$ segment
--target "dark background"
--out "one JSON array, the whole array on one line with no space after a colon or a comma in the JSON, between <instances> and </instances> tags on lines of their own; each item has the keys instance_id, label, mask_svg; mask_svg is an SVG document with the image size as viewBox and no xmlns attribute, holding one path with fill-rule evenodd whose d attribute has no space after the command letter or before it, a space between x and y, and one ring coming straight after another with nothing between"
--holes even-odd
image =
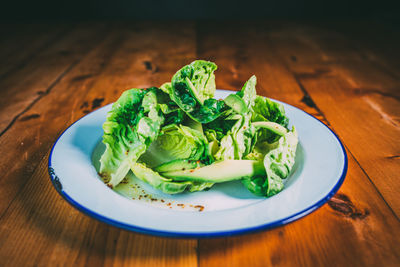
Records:
<instances>
[{"instance_id":1,"label":"dark background","mask_svg":"<svg viewBox=\"0 0 400 267\"><path fill-rule=\"evenodd\" d=\"M267 0L263 1L247 0L224 0L220 1L206 0L199 1L179 0L150 0L146 1L132 0L121 0L117 1L107 0L83 0L59 1L10 0L1 2L0 11L1 20L77 20L110 19L228 19L324 19L337 18L372 19L397 21L400 14L399 1L352 1L338 0L334 1L314 0L309 1L299 0Z\"/></svg>"}]
</instances>

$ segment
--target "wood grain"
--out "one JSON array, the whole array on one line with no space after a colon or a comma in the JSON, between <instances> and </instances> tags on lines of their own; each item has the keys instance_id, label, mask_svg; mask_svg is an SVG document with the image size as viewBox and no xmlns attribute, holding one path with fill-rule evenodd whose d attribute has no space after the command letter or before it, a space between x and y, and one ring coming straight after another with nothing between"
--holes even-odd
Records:
<instances>
[{"instance_id":1,"label":"wood grain","mask_svg":"<svg viewBox=\"0 0 400 267\"><path fill-rule=\"evenodd\" d=\"M47 170L47 156L41 162L32 177L17 196L10 207L8 212L0 220L0 262L1 266L53 266L57 265L80 266L116 265L137 266L195 266L197 261L196 252L196 240L179 240L146 236L121 230L87 217L72 207L57 194L49 181Z\"/></svg>"},{"instance_id":2,"label":"wood grain","mask_svg":"<svg viewBox=\"0 0 400 267\"><path fill-rule=\"evenodd\" d=\"M4 155L0 164L0 266L199 266L398 266L400 262L400 230L397 174L400 170L399 161L399 95L398 50L391 59L386 49L395 48L397 36L391 44L381 44L380 39L397 35L395 30L384 25L359 22L348 27L346 23L299 23L280 21L231 22L145 22L64 23L51 25L38 23L30 25L10 23L1 29L0 52L0 102L0 154ZM116 99L127 88L156 86L168 81L176 70L196 58L210 59L216 62L219 68L216 74L218 89L238 90L253 73L258 77L257 89L260 94L284 101L302 109L321 120L336 132L346 146L349 159L348 175L338 193L325 205L312 214L288 225L267 231L233 237L206 239L173 239L148 236L120 230L87 217L70 206L58 195L50 183L47 173L47 158L50 147L62 131L70 124L86 114ZM372 42L368 42L368 29L381 29L377 34L371 33ZM31 47L26 47L25 42L33 43Z\"/></svg>"},{"instance_id":3,"label":"wood grain","mask_svg":"<svg viewBox=\"0 0 400 267\"><path fill-rule=\"evenodd\" d=\"M3 244L12 244L0 248L0 254L8 256L0 258L5 264L18 265L23 262L44 265L48 259L41 256L53 254L51 259L61 265L70 263L83 265L87 262L102 262L103 246L116 256L107 264L143 264L148 263L164 266L173 262L177 265L196 265L195 240L181 241L142 236L120 230L114 230L110 227L86 218L66 204L61 207L53 206L56 199L64 203L49 183L44 156L59 133L71 123L88 112L116 99L123 90L133 87L146 87L150 85L163 83L167 77L171 77L177 68L194 58L194 27L175 27L174 34L166 34L168 27L161 24L153 24L149 31L144 31L143 24L119 25L118 30L111 33L73 68L63 76L49 93L38 101L26 113L26 117L34 113L41 116L25 120L19 120L0 137L2 154L6 151L17 151L0 164L0 171L6 175L1 177L1 210L3 215L0 220L1 225L0 238ZM25 246L25 253L16 258L17 249ZM37 240L42 246L36 246L35 250L29 248ZM25 202L31 203L31 198L36 198L32 205L26 207ZM21 223L19 228L13 222L18 218ZM185 42L180 45L175 44L176 38ZM146 64L147 60L153 66L150 71ZM33 217L35 210L40 210L41 214ZM27 244L22 237L28 238L32 242ZM104 239L103 235L110 235L110 239ZM31 225L23 232L25 224ZM82 247L92 248L84 251ZM13 231L8 230L13 225ZM40 160L43 164L38 167ZM36 175L32 174L36 168ZM47 187L41 187L45 183Z\"/></svg>"},{"instance_id":4,"label":"wood grain","mask_svg":"<svg viewBox=\"0 0 400 267\"><path fill-rule=\"evenodd\" d=\"M249 235L199 241L200 266L241 266L245 265L252 266L289 266L293 265L310 266L374 266L382 264L386 266L396 266L400 259L400 255L397 249L399 242L397 236L400 230L399 222L390 212L383 201L379 198L379 194L370 183L364 181L367 179L354 160L350 158L348 175L338 194L333 197L328 203L315 212L300 220L285 226L265 232L256 233Z\"/></svg>"},{"instance_id":5,"label":"wood grain","mask_svg":"<svg viewBox=\"0 0 400 267\"><path fill-rule=\"evenodd\" d=\"M399 91L400 83L399 79L390 74L384 72L368 59L363 59L360 54L352 49L346 49L345 38L341 37L337 43L316 33L308 33L304 30L300 36L296 34L290 34L291 42L283 42L275 38L274 50L283 55L289 53L297 58L295 62L286 56L287 64L301 84L311 94L316 105L321 108L329 122L338 129L337 132L363 168L368 176L377 187L399 218L400 212L400 204L397 197L400 192L400 181L398 180L399 164L397 157L400 153L400 97ZM340 49L343 55L354 54L360 55L351 59L334 60L335 56ZM301 56L306 49L308 55L306 60Z\"/></svg>"},{"instance_id":6,"label":"wood grain","mask_svg":"<svg viewBox=\"0 0 400 267\"><path fill-rule=\"evenodd\" d=\"M254 266L279 265L285 266L291 264L325 266L333 262L337 265L349 265L372 266L384 262L389 265L397 263L400 255L394 248L399 245L399 240L392 236L393 232L400 234L400 223L350 153L349 171L344 184L337 195L325 206L305 219L287 226L264 233L251 235L251 242L248 236L213 240L199 240L200 266L219 266L226 262L228 266L241 266L247 264ZM232 31L225 31L221 34L226 25L219 27L204 26L199 44L200 57L215 60L221 70L217 75L218 81L229 82L220 84L220 88L239 89L253 71L258 77L257 89L259 93L299 107L314 115L325 118L326 105L320 106L314 99L328 99L336 95L333 91L325 94L324 90L308 90L308 86L302 87L275 49L281 44L272 42L271 34L261 26L232 24ZM224 248L222 252L223 257L217 252L220 247ZM335 131L335 124L330 124ZM286 51L290 56L292 51ZM386 231L388 226L392 231ZM372 203L371 198L377 202ZM344 125L339 125L342 130Z\"/></svg>"},{"instance_id":7,"label":"wood grain","mask_svg":"<svg viewBox=\"0 0 400 267\"><path fill-rule=\"evenodd\" d=\"M0 92L0 135L18 119L24 111L49 92L53 87L63 76L67 72L91 49L100 41L106 29L101 24L96 27L92 25L82 25L61 38L42 51L36 54L16 71L7 75L4 79L0 81L0 86L2 89ZM47 79L42 79L44 75Z\"/></svg>"}]
</instances>

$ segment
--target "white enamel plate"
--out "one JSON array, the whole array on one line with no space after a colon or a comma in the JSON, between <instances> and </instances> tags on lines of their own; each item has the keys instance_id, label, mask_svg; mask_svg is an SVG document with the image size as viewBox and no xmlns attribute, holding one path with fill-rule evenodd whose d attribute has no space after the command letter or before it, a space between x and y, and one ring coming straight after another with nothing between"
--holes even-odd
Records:
<instances>
[{"instance_id":1,"label":"white enamel plate","mask_svg":"<svg viewBox=\"0 0 400 267\"><path fill-rule=\"evenodd\" d=\"M289 223L306 215L320 207L336 193L345 178L347 167L347 157L343 146L335 134L321 122L304 112L292 106L283 103L291 125L295 125L299 138L295 165L290 176L287 178L284 190L273 197L265 198L254 196L238 181L215 185L208 191L170 195L164 194L143 183L131 175L114 191L105 185L97 173L98 161L104 148L101 142L103 132L102 125L112 105L108 105L89 114L71 125L58 139L52 149L49 159L49 171L52 183L65 200L84 213L101 221L121 228L138 232L164 236L193 237L227 236L275 227ZM223 98L233 92L217 90L215 98Z\"/></svg>"}]
</instances>

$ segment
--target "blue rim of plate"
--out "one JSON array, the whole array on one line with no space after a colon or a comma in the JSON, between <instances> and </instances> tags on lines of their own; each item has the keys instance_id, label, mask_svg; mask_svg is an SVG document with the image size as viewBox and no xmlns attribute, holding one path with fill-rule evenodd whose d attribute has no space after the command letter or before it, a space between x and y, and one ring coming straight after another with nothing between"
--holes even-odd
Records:
<instances>
[{"instance_id":1,"label":"blue rim of plate","mask_svg":"<svg viewBox=\"0 0 400 267\"><path fill-rule=\"evenodd\" d=\"M199 233L193 232L182 232L164 231L141 227L129 224L123 223L95 212L83 206L70 197L67 193L62 190L62 186L59 179L55 173L51 163L54 148L59 140L67 130L94 111L80 118L65 129L57 139L51 149L48 161L48 172L52 183L57 192L72 206L88 216L118 228L143 234L146 234L163 237L186 238L201 238L224 237L257 232L274 228L288 224L297 220L309 214L322 206L337 192L343 183L347 173L348 165L348 159L346 151L342 143L336 133L319 120L306 112L291 105L290 106L299 111L304 113L324 126L334 135L341 147L344 158L344 163L342 173L339 180L329 193L314 204L301 211L282 219L269 223L263 224L258 226L245 228L236 230ZM108 105L96 110L97 111L107 107ZM282 102L271 98L272 101Z\"/></svg>"}]
</instances>

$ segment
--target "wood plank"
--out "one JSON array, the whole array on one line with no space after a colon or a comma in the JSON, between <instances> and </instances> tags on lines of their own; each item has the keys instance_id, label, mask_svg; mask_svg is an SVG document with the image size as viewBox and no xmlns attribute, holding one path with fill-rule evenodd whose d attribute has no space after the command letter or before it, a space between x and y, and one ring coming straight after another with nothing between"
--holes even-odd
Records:
<instances>
[{"instance_id":1,"label":"wood plank","mask_svg":"<svg viewBox=\"0 0 400 267\"><path fill-rule=\"evenodd\" d=\"M165 266L171 264L178 266L197 266L196 250L197 240L178 240L140 235L120 230L86 217L65 203L51 186L46 171L46 159L42 159L58 136L70 123L102 105L115 101L124 90L133 87L147 87L151 85L159 85L169 79L178 68L194 58L195 54L195 38L193 24L142 23L114 25L114 28L85 58L66 74L54 88L27 111L25 115L40 114L40 116L25 120L18 120L0 139L1 154L7 152L8 156L0 165L0 171L4 173L0 181L0 209L3 215L0 221L0 243L9 245L0 245L0 265L17 265L29 263L33 265L135 265Z\"/></svg>"},{"instance_id":2,"label":"wood plank","mask_svg":"<svg viewBox=\"0 0 400 267\"><path fill-rule=\"evenodd\" d=\"M36 54L23 66L0 81L0 88L3 88L0 92L0 135L13 123L20 117L22 112L48 92L56 82L94 46L100 41L104 33L105 28L102 24L94 25L88 24L83 25L66 35L43 51Z\"/></svg>"},{"instance_id":3,"label":"wood plank","mask_svg":"<svg viewBox=\"0 0 400 267\"><path fill-rule=\"evenodd\" d=\"M400 217L400 202L397 197L400 192L400 182L397 178L400 168L398 161L400 153L400 126L400 79L377 68L374 63L365 59L343 62L339 61L327 63L322 58L333 49L326 48L327 41L315 36L303 33L301 37L291 34L291 43L275 39L275 50L282 55L292 54L301 55L306 50L313 63L303 62L300 55L295 63L286 56L287 64L321 109L348 147L396 214ZM342 42L336 49L342 48L343 54L352 53L352 49L348 50ZM305 38L308 43L315 43L315 45L306 46L303 41ZM314 49L315 46L319 47L323 52ZM335 43L331 42L330 47L334 47Z\"/></svg>"},{"instance_id":4,"label":"wood plank","mask_svg":"<svg viewBox=\"0 0 400 267\"><path fill-rule=\"evenodd\" d=\"M152 24L116 25L116 30L57 83L53 89L30 107L0 139L0 153L8 155L0 164L0 170L4 176L0 177L0 255L0 265L170 265L196 265L196 241L164 239L128 233L87 218L66 204L57 194L48 181L45 155L58 134L69 124L86 113L116 99L123 89L160 84L170 78L177 68L195 58L194 32L190 24L183 27L178 24ZM399 223L350 154L349 173L339 193L326 205L316 212L290 225L265 232L231 238L201 240L199 244L199 263L206 266L221 265L246 265L264 266L268 264L281 265L379 265L399 265ZM316 96L330 98L326 92L314 91L307 97L307 91L301 89L287 66L277 54L270 35L259 34L264 29L252 24L235 24L223 25L207 24L199 27L198 56L216 60L220 68L217 74L218 88L238 89L253 72L259 77L259 90L265 95L285 101L323 118L319 112L320 102L313 103ZM314 70L304 66L294 70L306 77L314 76ZM335 76L346 77L344 68ZM298 53L298 59L305 58L304 53ZM336 59L328 54L329 63ZM351 61L358 61L356 55ZM338 131L337 124L331 124ZM275 34L280 29L274 28ZM288 54L283 54L293 61Z\"/></svg>"},{"instance_id":5,"label":"wood plank","mask_svg":"<svg viewBox=\"0 0 400 267\"><path fill-rule=\"evenodd\" d=\"M312 214L292 224L265 232L238 237L204 240L199 240L199 252L200 266L241 266L246 265L257 266L280 265L323 266L330 265L373 266L378 264L395 265L400 262L400 255L396 248L400 242L395 236L400 234L400 223L381 197L379 193L350 154L349 170L345 181L338 194L326 205ZM202 23L199 27L198 47L199 57L215 60L220 69L216 75L218 88L239 89L248 77L253 73L257 75L258 81L257 89L259 94L278 99L298 107L312 114L325 115L319 112L319 104L315 105L312 98L300 87L292 73L288 70L286 62L276 52L270 36L283 29L286 25L276 28L276 25L232 23L228 25L221 23L214 25ZM294 54L298 58L307 58L307 54ZM330 98L325 92L321 97ZM289 58L293 55L286 53ZM332 124L333 130L337 128Z\"/></svg>"},{"instance_id":6,"label":"wood plank","mask_svg":"<svg viewBox=\"0 0 400 267\"><path fill-rule=\"evenodd\" d=\"M196 266L197 262L196 251L197 240L182 240L147 236L121 230L97 221L86 216L74 209L57 194L49 181L47 170L47 156L42 161L30 180L14 201L8 212L0 221L0 265L5 266L93 266L105 265L110 266Z\"/></svg>"},{"instance_id":7,"label":"wood plank","mask_svg":"<svg viewBox=\"0 0 400 267\"><path fill-rule=\"evenodd\" d=\"M281 46L280 48L285 50L281 54L293 65L297 60L303 64L322 64L353 62L369 62L382 72L386 72L389 75L399 78L400 72L400 54L397 48L400 44L400 32L395 29L391 29L385 24L373 21L356 21L352 20L338 21L328 21L323 21L303 23L286 22L283 28L280 22L277 27L269 32L271 42ZM291 51L298 51L297 56L291 54ZM288 47L295 46L295 50L288 50Z\"/></svg>"},{"instance_id":8,"label":"wood plank","mask_svg":"<svg viewBox=\"0 0 400 267\"><path fill-rule=\"evenodd\" d=\"M375 266L379 265L396 266L400 260L400 254L397 249L399 241L395 233L399 233L399 223L390 213L384 203L375 189L368 180L352 157L350 155L349 171L345 181L338 193L325 205L315 212L300 220L285 226L268 231L242 236L216 239L200 240L199 244L200 266L259 266Z\"/></svg>"},{"instance_id":9,"label":"wood plank","mask_svg":"<svg viewBox=\"0 0 400 267\"><path fill-rule=\"evenodd\" d=\"M376 266L382 264L386 266L397 266L400 260L400 256L397 250L400 241L388 231L399 232L398 222L392 217L386 221L386 213L381 211L381 206L385 204L378 198L379 194L370 184L363 181L366 179L351 156L348 176L338 194L326 205L306 217L284 227L280 227L271 231L261 232L245 236L205 240L201 240L199 245L200 261L200 266L221 266L222 262L229 266L241 266L245 265L254 266L289 266L293 265L308 266ZM366 193L371 193L371 200L364 202ZM380 235L387 230L385 238Z\"/></svg>"}]
</instances>

